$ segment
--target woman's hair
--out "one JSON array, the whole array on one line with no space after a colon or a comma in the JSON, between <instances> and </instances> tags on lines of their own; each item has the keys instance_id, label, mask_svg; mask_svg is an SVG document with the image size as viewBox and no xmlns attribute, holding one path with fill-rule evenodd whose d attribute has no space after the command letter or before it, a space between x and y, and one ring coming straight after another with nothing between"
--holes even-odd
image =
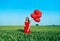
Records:
<instances>
[{"instance_id":1,"label":"woman's hair","mask_svg":"<svg viewBox=\"0 0 60 41\"><path fill-rule=\"evenodd\" d=\"M30 22L29 17L26 17L26 20L24 21L26 21ZM27 19L28 19L29 20L27 20Z\"/></svg>"}]
</instances>

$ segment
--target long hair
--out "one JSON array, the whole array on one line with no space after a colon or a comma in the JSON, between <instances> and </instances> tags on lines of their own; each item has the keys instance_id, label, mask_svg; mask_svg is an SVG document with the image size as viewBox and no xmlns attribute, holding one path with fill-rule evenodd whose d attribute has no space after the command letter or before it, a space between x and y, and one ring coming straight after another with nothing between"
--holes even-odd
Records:
<instances>
[{"instance_id":1,"label":"long hair","mask_svg":"<svg viewBox=\"0 0 60 41\"><path fill-rule=\"evenodd\" d=\"M29 17L26 17L26 20L24 21L26 21L30 22ZM27 19L28 19L29 20L27 20Z\"/></svg>"}]
</instances>

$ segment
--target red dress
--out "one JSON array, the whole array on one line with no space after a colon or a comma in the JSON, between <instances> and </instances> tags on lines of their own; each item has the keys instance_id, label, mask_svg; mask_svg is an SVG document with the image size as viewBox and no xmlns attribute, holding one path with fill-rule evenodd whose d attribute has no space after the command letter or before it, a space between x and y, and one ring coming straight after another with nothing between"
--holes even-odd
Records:
<instances>
[{"instance_id":1,"label":"red dress","mask_svg":"<svg viewBox=\"0 0 60 41\"><path fill-rule=\"evenodd\" d=\"M25 22L24 33L29 34L30 32L30 31L29 26L30 22ZM29 31L26 30L28 30L29 28Z\"/></svg>"}]
</instances>

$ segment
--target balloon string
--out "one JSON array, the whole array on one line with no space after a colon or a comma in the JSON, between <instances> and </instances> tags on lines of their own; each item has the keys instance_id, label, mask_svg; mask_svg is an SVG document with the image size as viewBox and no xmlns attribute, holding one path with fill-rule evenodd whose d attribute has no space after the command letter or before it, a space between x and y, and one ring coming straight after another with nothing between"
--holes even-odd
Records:
<instances>
[{"instance_id":1,"label":"balloon string","mask_svg":"<svg viewBox=\"0 0 60 41\"><path fill-rule=\"evenodd\" d=\"M35 22L32 18L30 21L32 22L33 20ZM38 24L41 22L36 22Z\"/></svg>"},{"instance_id":2,"label":"balloon string","mask_svg":"<svg viewBox=\"0 0 60 41\"><path fill-rule=\"evenodd\" d=\"M30 19L30 21L33 21L33 19Z\"/></svg>"}]
</instances>

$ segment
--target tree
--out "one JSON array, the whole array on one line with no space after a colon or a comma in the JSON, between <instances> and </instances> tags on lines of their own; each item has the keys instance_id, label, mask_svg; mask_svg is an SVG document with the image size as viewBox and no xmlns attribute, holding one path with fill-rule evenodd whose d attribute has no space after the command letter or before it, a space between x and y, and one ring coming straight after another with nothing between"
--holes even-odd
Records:
<instances>
[{"instance_id":1,"label":"tree","mask_svg":"<svg viewBox=\"0 0 60 41\"><path fill-rule=\"evenodd\" d=\"M39 24L36 24L36 26L39 26Z\"/></svg>"}]
</instances>

